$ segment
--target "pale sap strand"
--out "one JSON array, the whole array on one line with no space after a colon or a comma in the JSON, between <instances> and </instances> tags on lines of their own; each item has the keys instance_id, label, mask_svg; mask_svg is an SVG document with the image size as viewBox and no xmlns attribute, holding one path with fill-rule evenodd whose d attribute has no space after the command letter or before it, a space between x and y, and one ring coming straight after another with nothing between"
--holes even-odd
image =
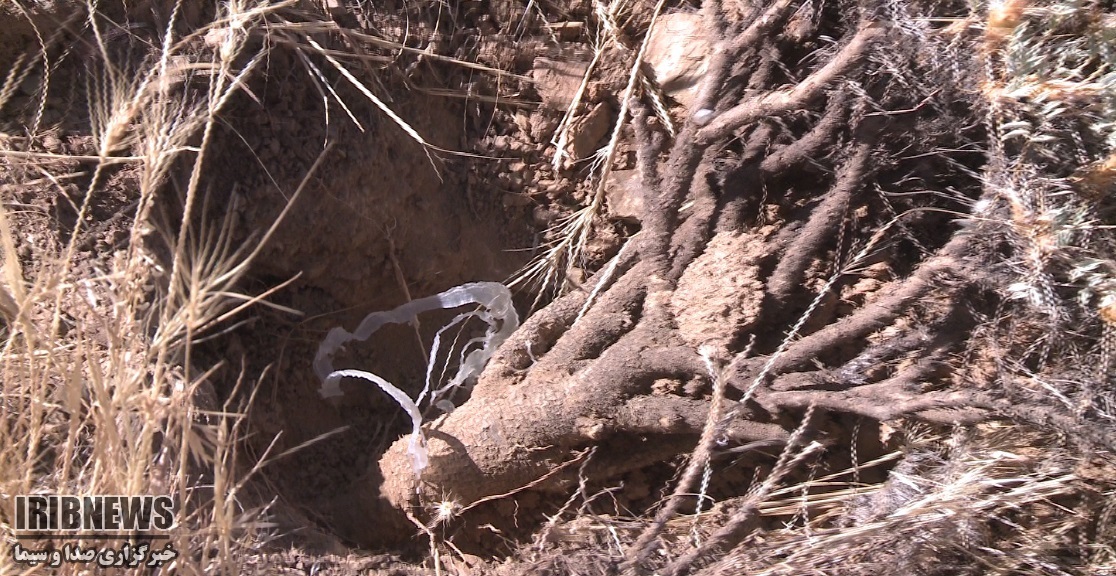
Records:
<instances>
[{"instance_id":1,"label":"pale sap strand","mask_svg":"<svg viewBox=\"0 0 1116 576\"><path fill-rule=\"evenodd\" d=\"M365 317L354 332L349 332L340 327L331 330L320 345L313 364L315 373L322 383L319 393L325 398L341 396L340 380L345 377L361 378L375 384L398 403L411 416L412 432L408 448L417 477L429 462L421 429L422 416L418 406L430 391L442 333L451 327L475 317L487 323L489 327L484 337L471 340L462 350L462 355L472 344L482 344L481 348L464 355L457 373L447 384L435 390L431 395L432 404L443 405L449 402L438 400L442 394L469 383L470 379L478 376L496 350L518 327L518 316L512 304L510 291L504 285L494 282L477 282L456 287L442 293L409 302L389 311L374 312ZM400 389L377 375L365 371L352 369L334 371L331 357L343 345L352 341L364 341L384 325L390 323L401 324L411 322L421 313L433 310L455 308L471 304L480 305L485 309L461 314L436 333L427 368L425 387L416 402Z\"/></svg>"}]
</instances>

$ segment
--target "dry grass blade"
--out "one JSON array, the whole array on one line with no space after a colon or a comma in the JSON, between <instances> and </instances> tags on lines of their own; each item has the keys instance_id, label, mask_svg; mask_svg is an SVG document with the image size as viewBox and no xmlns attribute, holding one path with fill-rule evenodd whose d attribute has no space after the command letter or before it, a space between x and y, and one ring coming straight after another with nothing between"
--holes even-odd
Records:
<instances>
[{"instance_id":1,"label":"dry grass blade","mask_svg":"<svg viewBox=\"0 0 1116 576\"><path fill-rule=\"evenodd\" d=\"M621 108L607 145L595 154L594 165L601 168L590 203L568 217L558 226L551 230L558 239L509 281L512 286L524 285L538 288L537 306L548 289L561 294L563 287L560 283L570 267L580 263L594 223L603 206L606 187L631 103L639 88L643 75L641 69L650 39L664 2L659 0L654 7L645 37L631 63L626 88L620 96ZM573 118L588 85L593 72L603 53L608 42L599 39L598 45L562 121L556 131L554 166L557 171L564 161L569 133ZM617 7L616 3L606 10L599 2L597 12L602 21L610 23L617 13L610 11ZM616 33L614 23L603 27L612 34ZM620 42L614 35L611 42Z\"/></svg>"},{"instance_id":2,"label":"dry grass blade","mask_svg":"<svg viewBox=\"0 0 1116 576\"><path fill-rule=\"evenodd\" d=\"M447 149L436 146L426 141L419 133L388 106L368 88L366 84L357 79L346 67L335 58L312 37L307 36L304 41L323 57L353 86L399 127L413 140L422 146L434 171L438 173L438 166L431 151L435 151L462 157L481 158L490 158L485 156Z\"/></svg>"},{"instance_id":3,"label":"dry grass blade","mask_svg":"<svg viewBox=\"0 0 1116 576\"><path fill-rule=\"evenodd\" d=\"M0 265L0 272L3 282L0 286L0 313L10 325L18 316L21 303L26 297L23 272L16 246L15 237L8 218L6 209L0 204L0 256L4 257Z\"/></svg>"},{"instance_id":4,"label":"dry grass blade","mask_svg":"<svg viewBox=\"0 0 1116 576\"><path fill-rule=\"evenodd\" d=\"M369 34L349 29L342 29L332 22L281 22L274 26L272 30L288 30L305 34L311 34L323 32L336 32L354 41L365 42L375 47L405 52L421 56L425 59L448 63L468 69L484 72L496 76L530 82L531 78L477 63L433 53L429 50L417 48ZM373 56L352 54L353 53L337 50L328 50L324 52L343 57L356 59L377 58Z\"/></svg>"},{"instance_id":5,"label":"dry grass blade","mask_svg":"<svg viewBox=\"0 0 1116 576\"><path fill-rule=\"evenodd\" d=\"M47 183L70 179L73 162L93 163L69 241L34 254L35 269L29 280L24 278L18 233L6 207L0 211L0 246L3 250L3 315L13 312L0 355L0 400L7 416L0 424L0 493L48 492L68 494L173 494L182 513L170 543L180 550L215 552L216 564L195 563L192 556L182 557L169 569L185 574L236 572L244 549L257 546L267 525L260 510L243 510L237 492L244 480L236 457L246 417L232 410L216 411L199 408L216 369L193 367L190 357L196 338L266 296L240 294L236 285L259 246L235 248L231 220L199 227L195 209L209 197L201 190L201 175L218 115L256 70L261 54L242 58L244 32L262 24L265 17L288 4L232 2L194 38L217 37L211 64L183 64L183 50L198 50L173 34L181 3L176 3L153 51L135 61L124 61L111 49L97 5L90 4L90 33L98 40L91 60L88 97L96 154L45 154L7 145L0 153L16 167L45 174ZM79 260L88 257L83 230L88 212L109 186L108 172L127 162L137 187L128 246L103 270L78 267ZM161 227L151 214L176 165L188 174L181 220L171 229ZM164 269L149 249L162 238L173 261ZM206 490L197 490L198 465L206 467L214 483ZM64 318L79 318L78 329L59 330ZM11 556L5 553L0 572L14 569ZM24 75L42 59L23 59ZM204 81L204 90L185 89L187 78L197 87ZM80 566L66 566L62 573L78 573ZM162 283L167 292L152 289Z\"/></svg>"}]
</instances>

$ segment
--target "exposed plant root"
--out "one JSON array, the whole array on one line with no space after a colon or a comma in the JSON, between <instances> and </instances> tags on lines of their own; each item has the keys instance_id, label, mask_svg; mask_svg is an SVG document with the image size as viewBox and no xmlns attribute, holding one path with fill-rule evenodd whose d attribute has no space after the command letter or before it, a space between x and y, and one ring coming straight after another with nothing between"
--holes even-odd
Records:
<instances>
[{"instance_id":1,"label":"exposed plant root","mask_svg":"<svg viewBox=\"0 0 1116 576\"><path fill-rule=\"evenodd\" d=\"M439 421L430 433L431 467L418 484L395 447L382 458L383 493L397 508L432 499L447 488L465 503L506 491L537 478L567 450L631 433L699 434L702 402L647 399L640 396L656 377L695 378L706 372L695 351L676 344L667 299L679 277L696 257L711 232L711 222L718 209L708 173L715 160L708 146L745 122L805 106L835 77L851 69L882 31L878 26L864 25L831 60L790 91L777 90L734 106L705 127L688 122L670 152L643 231L635 241L638 264L619 273L614 285L602 289L582 319L571 324L572 316L586 299L584 292L567 295L531 318L494 358L466 405ZM835 345L839 331L842 339L864 336L889 324L903 313L907 304L929 291L931 275L948 268L954 256L951 247L942 254L948 263L930 262L885 300L873 304L824 330L790 346L774 366L773 375L786 372ZM795 256L775 270L780 300L789 295L865 176L872 147L861 144L803 233L787 248ZM726 46L737 52L760 36L790 5L787 1L772 6L767 14ZM783 440L777 426L756 422L736 433L737 424L730 424L724 433L741 441ZM752 138L746 156L759 154L772 131L765 125ZM644 131L641 158L647 161L656 148L653 138ZM674 455L666 452L632 460L631 467ZM694 199L682 225L677 224L679 209L686 198ZM809 147L832 129L828 125L810 134ZM730 370L729 385L755 375ZM644 167L645 178L654 179L659 171ZM841 109L832 104L830 119Z\"/></svg>"},{"instance_id":2,"label":"exposed plant root","mask_svg":"<svg viewBox=\"0 0 1116 576\"><path fill-rule=\"evenodd\" d=\"M859 22L847 25L828 23L812 7L792 16L793 0L776 0L741 24L727 21L718 1L703 3L707 30L719 34L695 108L665 151L666 136L650 128L648 106L632 102L637 164L648 206L640 231L600 278L542 308L498 352L465 405L430 426L431 468L418 479L412 474L399 441L379 461L383 497L399 511L430 502L447 492L466 505L529 485L539 490L559 488L570 479L543 477L572 452L595 445L614 453L632 445L633 438L657 438L638 453L605 466L584 466L581 487L689 452L690 460L672 494L617 559L630 574L655 566L668 575L703 569L710 557L733 550L763 523L760 505L777 486L828 449L814 438L820 414L879 422L912 421L943 427L1006 418L1071 426L1065 415L1044 407L1009 406L1003 390L963 387L964 369L954 358L969 345L981 317L979 297L998 302L984 269L995 260L995 219L949 220L971 205L992 203L998 192L979 180L965 156L941 153L970 146L968 131L937 130L913 139L904 131L941 121L975 126L976 104L965 94L918 90L902 95L918 62L887 60L910 32L891 7L861 1ZM716 459L738 452L760 469L757 447L784 447L779 460L756 479L748 495L704 541L664 562L652 553L694 490L704 496ZM756 310L727 312L694 329L693 317L673 299L702 281L716 285L757 287ZM712 397L653 392L657 381L714 384ZM733 238L743 247L711 267L721 237ZM932 192L939 171L958 182L948 193ZM830 50L815 50L822 36L838 38ZM681 301L713 310L724 303Z\"/></svg>"},{"instance_id":3,"label":"exposed plant root","mask_svg":"<svg viewBox=\"0 0 1116 576\"><path fill-rule=\"evenodd\" d=\"M573 447L601 441L618 434L651 432L657 419L660 433L699 433L702 420L694 402L631 400L636 394L645 393L652 379L671 376L688 379L704 372L695 350L670 346L666 296L708 233L708 223L714 212L713 196L707 187L700 200L678 235L686 239L679 254L667 254L664 243L674 232L673 218L653 219L637 241L640 262L604 291L582 320L570 326L570 317L586 296L572 294L556 302L529 321L503 348L473 391L472 400L436 425L430 436L431 469L421 480L439 491L450 485L453 493L467 503L512 488L539 475L549 466L546 462ZM676 146L668 173L672 179L659 199L661 216L674 215L701 162L700 147ZM381 461L385 497L397 506L407 507L415 495L412 475L392 450ZM781 439L777 427L756 423L754 432L734 433L735 423L726 433L746 441ZM509 421L532 422L533 432L516 425L507 430L508 419L492 407L507 406L517 414ZM631 460L632 466L669 457L672 453ZM516 438L510 452L500 448L505 438ZM429 500L438 494L433 491L418 501ZM658 275L662 282L645 282ZM670 263L682 264L668 272ZM555 341L551 334L564 331ZM468 457L468 465L456 460Z\"/></svg>"}]
</instances>

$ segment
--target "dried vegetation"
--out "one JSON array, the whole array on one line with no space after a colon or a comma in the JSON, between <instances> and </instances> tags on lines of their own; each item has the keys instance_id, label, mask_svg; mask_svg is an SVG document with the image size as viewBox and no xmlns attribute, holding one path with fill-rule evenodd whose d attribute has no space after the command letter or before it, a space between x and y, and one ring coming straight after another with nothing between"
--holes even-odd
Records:
<instances>
[{"instance_id":1,"label":"dried vegetation","mask_svg":"<svg viewBox=\"0 0 1116 576\"><path fill-rule=\"evenodd\" d=\"M3 317L0 493L175 493L186 513L175 536L181 573L237 573L258 569L277 532L265 490L250 481L279 458L316 449L312 442L238 458L256 388L269 371L219 371L194 351L263 304L279 310L284 282L249 295L253 264L278 227L236 231L235 207L212 209L207 159L233 100L260 102L250 82L270 56L284 50L328 110L363 130L371 117L415 142L433 171L503 152L485 129L469 151L435 146L392 103L406 89L460 99L540 142L522 161L523 191L501 196L510 215L527 202L550 215L539 254L513 280L535 289L524 302L532 312L490 359L466 398L442 415L414 389L416 426L425 414L425 467L415 466L415 437L398 439L346 493L367 523L359 545L423 550L412 565L450 573L755 574L1116 574L1112 538L1116 279L1111 206L1116 180L1116 14L1102 2L1056 0L979 3L882 0L656 3L655 2L492 3L490 17L422 2L399 13L416 19L415 35L384 7L227 2L212 14L186 3L154 4L143 15L90 3L64 21L47 6L14 5L3 14L27 29L1 90ZM513 48L542 30L551 42L592 39L584 55L560 49L536 59L480 50L460 33L495 24L480 41ZM683 32L708 55L675 54L700 71L665 78L656 27ZM336 147L329 141L277 215L282 222ZM76 99L77 121L48 117L60 92ZM546 75L572 77L572 90L550 91ZM389 236L394 278L413 302ZM57 76L76 62L89 64L82 80ZM415 323L420 345L436 333Z\"/></svg>"}]
</instances>

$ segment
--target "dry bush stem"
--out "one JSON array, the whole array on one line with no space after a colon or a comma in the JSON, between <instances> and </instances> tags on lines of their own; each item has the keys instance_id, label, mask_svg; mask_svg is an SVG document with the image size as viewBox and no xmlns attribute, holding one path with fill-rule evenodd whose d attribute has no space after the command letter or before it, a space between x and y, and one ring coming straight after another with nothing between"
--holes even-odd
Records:
<instances>
[{"instance_id":1,"label":"dry bush stem","mask_svg":"<svg viewBox=\"0 0 1116 576\"><path fill-rule=\"evenodd\" d=\"M700 472L707 467L711 459L712 448L715 438L721 431L720 426L725 403L725 379L719 368L714 368L712 359L707 355L705 359L708 372L714 383L712 401L706 408L703 401L701 409L705 414L705 422L701 429L701 436L682 476L666 503L656 514L652 521L629 548L625 556L625 565L621 567L628 572L634 571L640 563L645 561L651 553L650 549L668 521L676 515L683 502L683 494L691 489ZM771 438L766 440L780 440L783 438ZM780 428L776 427L779 433L784 431Z\"/></svg>"},{"instance_id":2,"label":"dry bush stem","mask_svg":"<svg viewBox=\"0 0 1116 576\"><path fill-rule=\"evenodd\" d=\"M766 283L766 294L776 303L784 303L799 285L810 263L837 228L844 223L844 215L855 192L859 190L868 174L869 162L873 148L871 143L860 143L855 149L852 156L841 170L833 187L824 193L823 199L813 211L804 227L783 253L778 265Z\"/></svg>"},{"instance_id":3,"label":"dry bush stem","mask_svg":"<svg viewBox=\"0 0 1116 576\"><path fill-rule=\"evenodd\" d=\"M938 253L922 263L910 277L896 282L897 286L892 290L884 290L882 296L859 309L852 314L791 344L781 356L770 365L770 373L776 375L802 367L841 341L859 338L886 327L903 314L908 306L929 292L933 288L936 275L949 274L962 278L973 278L968 272L972 265L964 256L971 238L968 232L958 232ZM747 368L750 362L739 365L744 372L737 371L737 376L730 383L746 380L750 372Z\"/></svg>"},{"instance_id":4,"label":"dry bush stem","mask_svg":"<svg viewBox=\"0 0 1116 576\"><path fill-rule=\"evenodd\" d=\"M711 123L696 132L695 141L699 143L710 143L730 136L733 131L762 117L782 114L792 110L803 108L809 101L817 97L825 86L852 68L865 54L874 41L883 34L883 27L873 24L864 24L853 37L825 66L814 72L790 89L771 93L755 99L750 99L718 115Z\"/></svg>"},{"instance_id":5,"label":"dry bush stem","mask_svg":"<svg viewBox=\"0 0 1116 576\"><path fill-rule=\"evenodd\" d=\"M787 474L808 458L816 454L824 447L815 441L801 446L803 438L809 430L812 422L813 408L807 410L800 424L792 435L774 468L759 486L747 496L725 524L717 529L704 543L676 559L664 569L663 574L674 576L682 573L695 564L741 539L758 527L760 506Z\"/></svg>"},{"instance_id":6,"label":"dry bush stem","mask_svg":"<svg viewBox=\"0 0 1116 576\"><path fill-rule=\"evenodd\" d=\"M672 251L670 257L672 264L669 278L673 279L680 278L688 266L700 255L712 232L712 222L717 213L718 201L710 182L713 177L713 165L718 151L711 148L706 153L694 176L690 192L691 201L685 218L674 233L672 241Z\"/></svg>"},{"instance_id":7,"label":"dry bush stem","mask_svg":"<svg viewBox=\"0 0 1116 576\"><path fill-rule=\"evenodd\" d=\"M732 64L741 58L741 54L750 49L765 35L784 21L789 12L789 8L793 5L793 0L777 0L760 14L756 8L756 15L750 26L733 40L723 39L723 35L727 31L723 15L718 11L719 2L706 2L703 11L704 20L710 37L722 38L715 47L710 61L706 80L703 84L696 99L696 110L716 111L718 92L723 88Z\"/></svg>"},{"instance_id":8,"label":"dry bush stem","mask_svg":"<svg viewBox=\"0 0 1116 576\"><path fill-rule=\"evenodd\" d=\"M822 118L808 133L792 144L783 147L765 157L759 167L762 172L769 175L779 174L802 162L824 155L822 149L837 140L837 133L844 125L847 115L848 96L843 92L838 92L831 95Z\"/></svg>"}]
</instances>

